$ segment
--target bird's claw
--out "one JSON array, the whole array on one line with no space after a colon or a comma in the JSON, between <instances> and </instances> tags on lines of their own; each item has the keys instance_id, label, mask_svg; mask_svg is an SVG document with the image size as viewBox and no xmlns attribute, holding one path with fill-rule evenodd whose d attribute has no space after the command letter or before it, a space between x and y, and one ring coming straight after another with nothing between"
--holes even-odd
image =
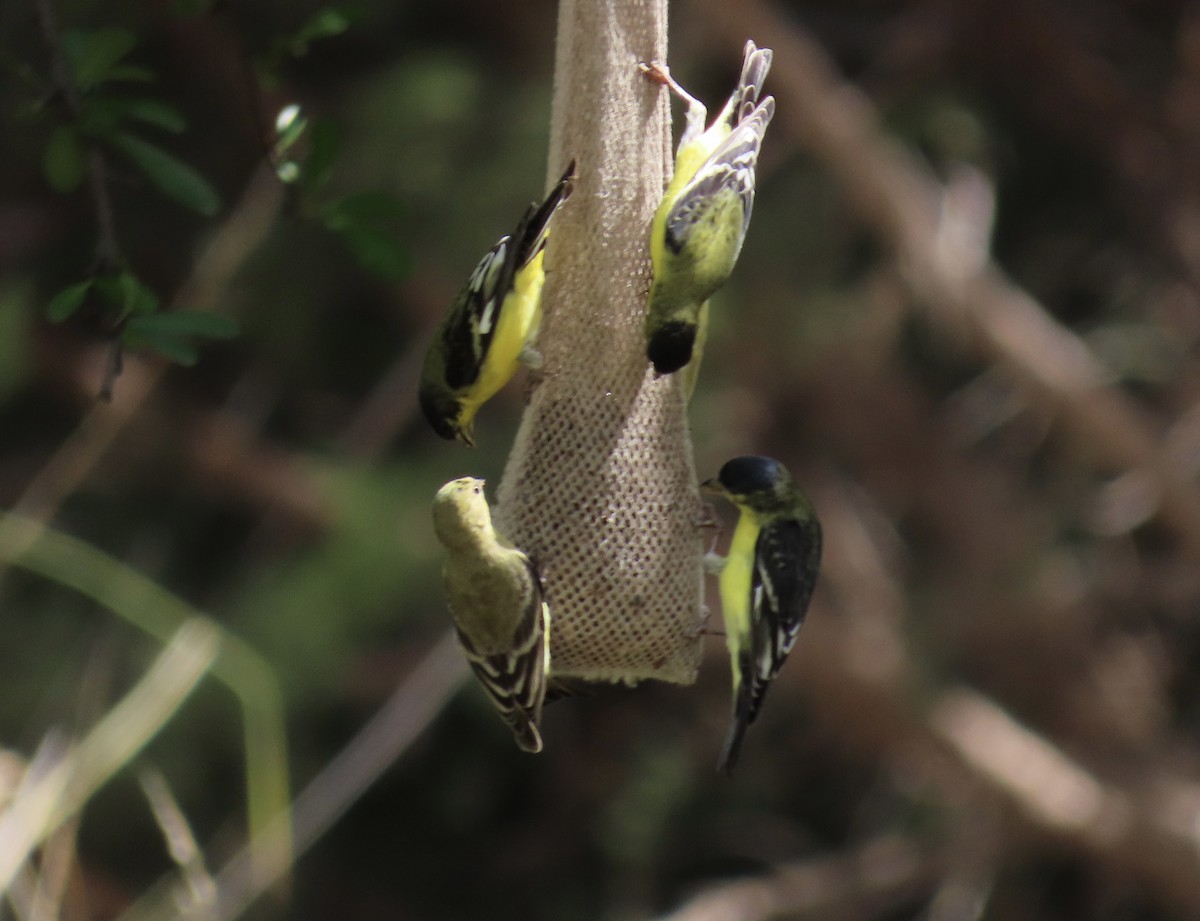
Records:
<instances>
[{"instance_id":1,"label":"bird's claw","mask_svg":"<svg viewBox=\"0 0 1200 921\"><path fill-rule=\"evenodd\" d=\"M639 61L638 69L642 76L659 86L667 88L687 104L689 111L689 122L698 116L700 129L703 130L703 123L706 116L706 108L701 102L685 90L671 75L668 65L662 62L653 61L648 63Z\"/></svg>"},{"instance_id":2,"label":"bird's claw","mask_svg":"<svg viewBox=\"0 0 1200 921\"><path fill-rule=\"evenodd\" d=\"M661 86L670 86L675 82L670 75L668 66L664 63L656 62L639 62L638 67L639 72L645 77L651 81Z\"/></svg>"},{"instance_id":3,"label":"bird's claw","mask_svg":"<svg viewBox=\"0 0 1200 921\"><path fill-rule=\"evenodd\" d=\"M717 538L719 537L722 529L721 522L712 503L701 500L701 506L700 515L695 521L696 526L700 529L715 529Z\"/></svg>"},{"instance_id":4,"label":"bird's claw","mask_svg":"<svg viewBox=\"0 0 1200 921\"><path fill-rule=\"evenodd\" d=\"M527 367L533 370L541 370L544 365L544 358L540 351L527 343L522 348L518 356L518 360Z\"/></svg>"}]
</instances>

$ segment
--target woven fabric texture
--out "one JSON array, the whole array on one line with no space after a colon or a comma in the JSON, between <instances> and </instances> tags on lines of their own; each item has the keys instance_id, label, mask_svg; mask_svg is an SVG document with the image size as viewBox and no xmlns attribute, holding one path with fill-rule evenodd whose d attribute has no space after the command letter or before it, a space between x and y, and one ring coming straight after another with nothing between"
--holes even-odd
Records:
<instances>
[{"instance_id":1,"label":"woven fabric texture","mask_svg":"<svg viewBox=\"0 0 1200 921\"><path fill-rule=\"evenodd\" d=\"M666 59L666 0L562 0L560 13L549 173L556 179L571 156L578 160L578 181L572 198L557 216L546 256L545 317L538 346L545 359L499 487L497 517L503 531L535 560L545 576L552 614L551 667L558 676L633 683L647 678L685 684L695 681L703 622L701 504L697 489L680 374L657 380L644 357L643 319L650 278L647 232L671 166L668 95L640 77L638 61Z\"/></svg>"}]
</instances>

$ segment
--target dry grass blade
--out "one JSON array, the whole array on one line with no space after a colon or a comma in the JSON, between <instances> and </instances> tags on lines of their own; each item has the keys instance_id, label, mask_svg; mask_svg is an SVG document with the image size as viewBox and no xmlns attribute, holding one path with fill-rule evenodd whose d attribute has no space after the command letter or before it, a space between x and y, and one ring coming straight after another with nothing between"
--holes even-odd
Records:
<instances>
[{"instance_id":1,"label":"dry grass blade","mask_svg":"<svg viewBox=\"0 0 1200 921\"><path fill-rule=\"evenodd\" d=\"M250 646L153 581L80 540L45 527L40 521L19 515L0 513L0 531L12 537L14 543L6 546L0 539L0 565L14 563L47 579L80 592L166 645L190 621L202 623L219 637L219 655L212 667L214 677L224 683L238 698L243 715L246 759L248 824L252 838L281 817L286 821L289 784L281 694L272 669ZM274 839L285 851L269 862L290 862L289 835ZM16 559L3 556L12 547L19 547L22 555Z\"/></svg>"},{"instance_id":2,"label":"dry grass blade","mask_svg":"<svg viewBox=\"0 0 1200 921\"><path fill-rule=\"evenodd\" d=\"M229 861L216 877L216 895L202 915L208 921L228 921L239 916L291 867L280 855L291 853L281 839L289 838L296 857L308 850L379 777L434 719L467 676L467 665L453 633L446 634L378 712L294 800L289 822L276 822ZM182 921L196 916L180 909L172 900L164 898L161 885L147 892L119 921Z\"/></svg>"},{"instance_id":3,"label":"dry grass blade","mask_svg":"<svg viewBox=\"0 0 1200 921\"><path fill-rule=\"evenodd\" d=\"M163 774L156 769L146 768L139 772L139 782L154 815L172 859L179 866L186 892L179 894L180 902L189 908L206 908L214 902L216 886L206 867L203 854L187 819L180 808Z\"/></svg>"},{"instance_id":4,"label":"dry grass blade","mask_svg":"<svg viewBox=\"0 0 1200 921\"><path fill-rule=\"evenodd\" d=\"M166 723L216 661L219 643L217 631L201 620L186 621L136 686L76 745L71 747L41 774L22 786L0 818L0 892L6 890L22 865L51 832L82 808L88 798L141 750Z\"/></svg>"}]
</instances>

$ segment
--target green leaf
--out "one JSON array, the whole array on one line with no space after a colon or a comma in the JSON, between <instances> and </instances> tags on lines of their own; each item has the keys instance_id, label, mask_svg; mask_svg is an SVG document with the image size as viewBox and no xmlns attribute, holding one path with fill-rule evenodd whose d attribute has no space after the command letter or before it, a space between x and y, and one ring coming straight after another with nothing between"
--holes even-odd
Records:
<instances>
[{"instance_id":1,"label":"green leaf","mask_svg":"<svg viewBox=\"0 0 1200 921\"><path fill-rule=\"evenodd\" d=\"M132 272L124 271L117 275L108 275L95 279L94 286L97 291L119 314L122 319L139 314L150 314L158 309L160 302L154 291L145 285Z\"/></svg>"},{"instance_id":2,"label":"green leaf","mask_svg":"<svg viewBox=\"0 0 1200 921\"><path fill-rule=\"evenodd\" d=\"M332 174L333 167L341 146L341 132L336 123L329 118L320 118L314 122L310 137L310 151L303 165L301 180L304 188L312 196L318 195L328 182Z\"/></svg>"},{"instance_id":3,"label":"green leaf","mask_svg":"<svg viewBox=\"0 0 1200 921\"><path fill-rule=\"evenodd\" d=\"M83 100L82 111L74 126L80 135L95 139L108 139L113 135L120 119L120 114L104 99L93 97L88 97Z\"/></svg>"},{"instance_id":4,"label":"green leaf","mask_svg":"<svg viewBox=\"0 0 1200 921\"><path fill-rule=\"evenodd\" d=\"M105 100L106 105L112 109L118 117L130 118L162 129L172 133L181 133L187 126L186 119L179 110L168 104L147 98L111 99Z\"/></svg>"},{"instance_id":5,"label":"green leaf","mask_svg":"<svg viewBox=\"0 0 1200 921\"><path fill-rule=\"evenodd\" d=\"M139 317L129 321L122 332L122 342L130 348L146 348L156 351L180 365L191 366L198 361L198 350L195 344L169 331L143 328L143 324L151 317Z\"/></svg>"},{"instance_id":6,"label":"green leaf","mask_svg":"<svg viewBox=\"0 0 1200 921\"><path fill-rule=\"evenodd\" d=\"M332 229L339 234L361 265L368 270L390 280L398 280L408 274L410 267L409 253L393 233L366 224L351 223Z\"/></svg>"},{"instance_id":7,"label":"green leaf","mask_svg":"<svg viewBox=\"0 0 1200 921\"><path fill-rule=\"evenodd\" d=\"M287 46L293 56L300 57L307 53L309 44L316 40L341 34L349 28L353 17L347 10L332 7L319 10L293 35Z\"/></svg>"},{"instance_id":8,"label":"green leaf","mask_svg":"<svg viewBox=\"0 0 1200 921\"><path fill-rule=\"evenodd\" d=\"M131 272L125 271L117 278L121 289L126 313L134 315L143 314L151 314L159 308L160 302L158 295Z\"/></svg>"},{"instance_id":9,"label":"green leaf","mask_svg":"<svg viewBox=\"0 0 1200 921\"><path fill-rule=\"evenodd\" d=\"M169 333L178 337L197 336L213 339L230 339L236 337L239 331L237 323L231 318L208 311L186 310L160 312L138 317L130 321L140 333Z\"/></svg>"},{"instance_id":10,"label":"green leaf","mask_svg":"<svg viewBox=\"0 0 1200 921\"><path fill-rule=\"evenodd\" d=\"M182 131L186 126L186 121L180 112L169 105L145 98L101 98L93 97L86 100L78 127L81 133L111 141L122 121L135 120L175 133Z\"/></svg>"},{"instance_id":11,"label":"green leaf","mask_svg":"<svg viewBox=\"0 0 1200 921\"><path fill-rule=\"evenodd\" d=\"M89 279L63 289L50 301L45 310L46 318L55 323L64 321L77 311L84 302L93 285L93 281Z\"/></svg>"},{"instance_id":12,"label":"green leaf","mask_svg":"<svg viewBox=\"0 0 1200 921\"><path fill-rule=\"evenodd\" d=\"M117 65L137 44L136 36L127 30L109 26L90 33L73 32L64 34L63 41L64 52L71 67L73 77L77 87L84 93L111 78Z\"/></svg>"},{"instance_id":13,"label":"green leaf","mask_svg":"<svg viewBox=\"0 0 1200 921\"><path fill-rule=\"evenodd\" d=\"M198 358L198 348L191 338L226 339L237 336L238 328L233 319L207 311L182 310L180 311L144 313L130 317L122 329L122 341L131 348L146 348L156 351L177 363L188 366L195 364Z\"/></svg>"},{"instance_id":14,"label":"green leaf","mask_svg":"<svg viewBox=\"0 0 1200 921\"><path fill-rule=\"evenodd\" d=\"M85 154L75 129L64 125L56 128L52 133L43 154L43 172L51 188L60 193L70 193L79 188L83 181L85 173Z\"/></svg>"},{"instance_id":15,"label":"green leaf","mask_svg":"<svg viewBox=\"0 0 1200 921\"><path fill-rule=\"evenodd\" d=\"M161 192L181 204L205 216L213 216L220 208L220 201L214 188L190 166L155 145L129 134L121 133L111 138L111 143L131 159Z\"/></svg>"}]
</instances>

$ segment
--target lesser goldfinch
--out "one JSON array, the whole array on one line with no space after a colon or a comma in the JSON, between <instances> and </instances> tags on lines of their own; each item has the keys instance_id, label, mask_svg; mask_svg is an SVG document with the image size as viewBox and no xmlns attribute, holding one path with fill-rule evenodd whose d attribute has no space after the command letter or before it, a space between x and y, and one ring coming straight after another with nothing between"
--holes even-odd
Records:
<instances>
[{"instance_id":1,"label":"lesser goldfinch","mask_svg":"<svg viewBox=\"0 0 1200 921\"><path fill-rule=\"evenodd\" d=\"M756 718L767 690L794 645L817 580L822 548L822 530L813 505L780 463L764 456L740 456L724 464L717 477L700 484L703 490L726 497L740 511L728 554L720 570L720 589L727 641L731 658L734 698L732 723L719 760L719 768L729 775L736 763L746 728Z\"/></svg>"},{"instance_id":2,"label":"lesser goldfinch","mask_svg":"<svg viewBox=\"0 0 1200 921\"><path fill-rule=\"evenodd\" d=\"M651 223L650 246L653 274L645 325L647 356L659 374L673 373L691 362L707 301L729 278L741 250L751 215L755 190L755 172L762 139L775 111L773 97L757 102L773 57L770 49L758 49L751 40L746 45L739 84L712 125L704 129L707 112L703 104L686 92L661 65L642 66L648 78L668 87L687 102L686 126L677 148L673 177Z\"/></svg>"},{"instance_id":3,"label":"lesser goldfinch","mask_svg":"<svg viewBox=\"0 0 1200 921\"><path fill-rule=\"evenodd\" d=\"M494 530L482 480L468 477L454 480L441 487L435 498L433 512L435 533L448 552L443 574L448 603L461 645L479 682L514 733L518 746L527 752L541 752L542 743L539 727L550 665L550 613L539 574L529 557Z\"/></svg>"},{"instance_id":4,"label":"lesser goldfinch","mask_svg":"<svg viewBox=\"0 0 1200 921\"><path fill-rule=\"evenodd\" d=\"M478 409L512 378L522 361L536 366L538 360L532 346L541 322L541 294L544 281L543 258L551 219L572 191L575 174L574 159L540 207L532 203L512 233L501 238L479 262L436 333L427 352L420 380L419 402L426 417L438 435L474 446L473 422Z\"/></svg>"}]
</instances>

